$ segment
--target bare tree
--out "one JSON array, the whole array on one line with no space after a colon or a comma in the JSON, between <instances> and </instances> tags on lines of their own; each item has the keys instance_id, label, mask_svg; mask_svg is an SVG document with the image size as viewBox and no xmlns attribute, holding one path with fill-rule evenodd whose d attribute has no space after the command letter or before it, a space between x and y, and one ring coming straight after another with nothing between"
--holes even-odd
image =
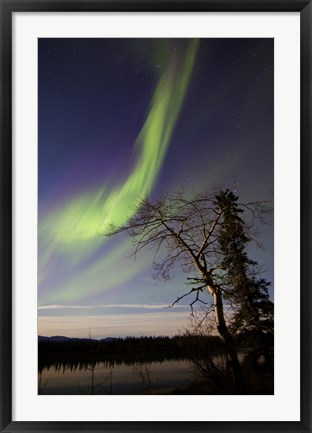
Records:
<instances>
[{"instance_id":1,"label":"bare tree","mask_svg":"<svg viewBox=\"0 0 312 433\"><path fill-rule=\"evenodd\" d=\"M188 281L192 286L190 290L182 295L174 301L172 306L187 296L194 295L190 304L193 313L193 306L197 301L206 304L201 295L204 291L208 292L212 298L212 309L207 311L213 312L217 330L225 348L228 369L231 371L233 383L237 392L241 393L245 392L245 385L237 355L237 351L225 317L224 304L224 295L231 294L232 288L228 287L229 277L229 270L224 265L224 253L220 247L219 241L221 230L224 230L224 217L229 206L234 205L229 199L224 206L221 206L216 193L199 195L190 198L185 194L180 193L164 197L153 203L146 199L139 203L135 216L131 218L126 226L118 227L111 225L108 231L108 236L123 232L127 232L134 240L134 256L142 249L155 248L154 262L155 278L168 279L174 265L178 263L184 271L189 274ZM251 240L250 230L254 225L256 217L261 218L267 207L266 203L259 203L237 204L237 198L233 195L236 206L250 214L249 222L244 224L244 229L247 237ZM226 189L226 193L233 194Z\"/></svg>"}]
</instances>

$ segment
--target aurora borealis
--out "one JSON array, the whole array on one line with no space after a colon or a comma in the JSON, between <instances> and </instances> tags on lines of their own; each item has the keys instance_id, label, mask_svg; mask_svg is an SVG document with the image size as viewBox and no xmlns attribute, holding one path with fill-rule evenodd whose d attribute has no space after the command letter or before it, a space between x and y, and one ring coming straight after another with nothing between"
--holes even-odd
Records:
<instances>
[{"instance_id":1,"label":"aurora borealis","mask_svg":"<svg viewBox=\"0 0 312 433\"><path fill-rule=\"evenodd\" d=\"M185 275L177 268L171 281L156 283L152 278L153 252L145 252L135 259L130 257L132 250L131 241L125 237L105 238L105 228L109 223L122 224L132 215L139 200L147 195L152 198L182 188L192 191L202 191L216 184L232 187L243 200L271 199L273 188L273 40L269 39L54 39L38 39L39 86L38 269L39 334L46 335L86 336L91 332L94 337L134 335L175 334L185 323L190 310L186 304L173 309L163 309L185 290ZM268 280L273 280L273 226L264 228L262 240L266 248L265 252L255 251L257 260L264 266Z\"/></svg>"}]
</instances>

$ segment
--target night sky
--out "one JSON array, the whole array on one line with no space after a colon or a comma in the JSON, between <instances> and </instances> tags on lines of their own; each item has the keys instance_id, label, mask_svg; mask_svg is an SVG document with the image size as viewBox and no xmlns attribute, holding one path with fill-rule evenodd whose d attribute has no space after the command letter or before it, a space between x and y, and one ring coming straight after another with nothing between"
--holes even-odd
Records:
<instances>
[{"instance_id":1,"label":"night sky","mask_svg":"<svg viewBox=\"0 0 312 433\"><path fill-rule=\"evenodd\" d=\"M109 222L125 223L139 199L147 195L153 199L183 188L188 192L208 191L217 184L235 190L241 201L273 199L274 176L274 43L272 39L60 39L38 39L39 80L38 187L39 214L38 219L38 284L39 334L103 338L107 336L146 335L173 335L185 325L190 311L186 301L172 309L163 309L189 288L184 283L186 276L177 268L168 282L155 282L152 277L153 252L146 251L136 258L130 257L132 250L131 241L125 236L107 239L103 234ZM251 246L250 253L263 268L263 274L272 284L271 292L273 296L273 225L263 227L260 239L266 248L263 252Z\"/></svg>"}]
</instances>

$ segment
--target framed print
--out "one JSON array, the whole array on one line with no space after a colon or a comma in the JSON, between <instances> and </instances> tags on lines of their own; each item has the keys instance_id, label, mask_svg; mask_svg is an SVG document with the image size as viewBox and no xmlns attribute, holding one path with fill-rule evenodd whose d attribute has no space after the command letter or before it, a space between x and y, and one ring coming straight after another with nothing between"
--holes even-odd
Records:
<instances>
[{"instance_id":1,"label":"framed print","mask_svg":"<svg viewBox=\"0 0 312 433\"><path fill-rule=\"evenodd\" d=\"M274 1L135 2L103 1L87 2L1 1L2 116L1 121L2 216L1 221L1 431L311 431L310 354L310 97L311 1Z\"/></svg>"}]
</instances>

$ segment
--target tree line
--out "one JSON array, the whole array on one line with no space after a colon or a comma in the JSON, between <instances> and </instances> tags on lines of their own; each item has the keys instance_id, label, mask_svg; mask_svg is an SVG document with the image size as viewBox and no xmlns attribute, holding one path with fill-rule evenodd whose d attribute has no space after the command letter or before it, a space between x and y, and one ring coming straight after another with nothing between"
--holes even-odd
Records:
<instances>
[{"instance_id":1,"label":"tree line","mask_svg":"<svg viewBox=\"0 0 312 433\"><path fill-rule=\"evenodd\" d=\"M76 339L69 339L61 342L55 341L39 341L38 350L38 359L39 371L46 367L54 365L83 367L94 362L106 362L119 364L123 363L130 364L140 361L148 362L157 361L161 362L166 360L189 359L193 357L194 353L191 349L193 336L185 335L178 335L171 337L164 336L152 337L130 337L113 339L109 341L101 340L80 341ZM202 336L202 342L212 353L222 349L221 339L217 336Z\"/></svg>"}]
</instances>

